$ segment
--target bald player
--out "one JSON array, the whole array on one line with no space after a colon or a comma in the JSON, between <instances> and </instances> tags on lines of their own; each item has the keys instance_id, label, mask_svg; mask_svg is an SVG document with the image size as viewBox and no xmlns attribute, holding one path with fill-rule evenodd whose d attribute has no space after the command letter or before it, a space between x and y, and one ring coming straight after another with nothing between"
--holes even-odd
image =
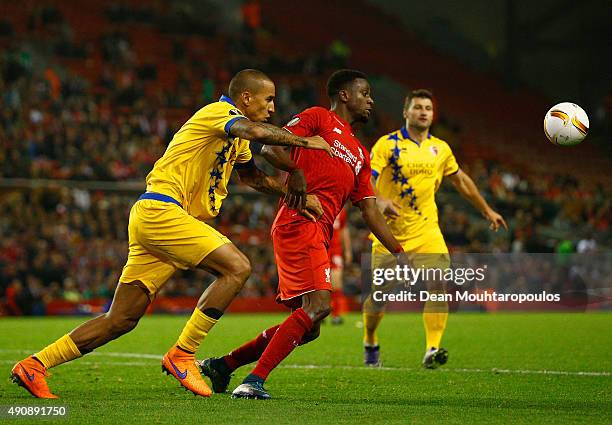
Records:
<instances>
[{"instance_id":1,"label":"bald player","mask_svg":"<svg viewBox=\"0 0 612 425\"><path fill-rule=\"evenodd\" d=\"M227 185L233 168L237 169L241 179L259 191L286 196L287 205L298 208L313 219L303 208L311 208L316 216L323 213L319 203L305 195L306 183L301 170L291 170L286 188L255 167L248 141L271 145L292 146L325 150L331 155L329 146L321 137L302 137L265 123L274 111L275 85L265 74L256 70L243 70L234 76L229 85L229 94L197 111L174 136L163 156L157 161L146 179L147 190L131 208L128 228L129 254L108 312L84 323L37 353L17 363L12 370L12 380L39 398L57 398L49 389L45 378L48 369L82 356L130 331L135 327L158 292L177 269L203 269L218 277L201 296L193 313L176 342L164 356L162 362L163 370L178 380L182 386L199 396L210 396L211 391L201 376L195 362L195 353L203 340L241 289L252 271L249 260L230 240L204 222L217 216L227 192Z\"/></svg>"}]
</instances>

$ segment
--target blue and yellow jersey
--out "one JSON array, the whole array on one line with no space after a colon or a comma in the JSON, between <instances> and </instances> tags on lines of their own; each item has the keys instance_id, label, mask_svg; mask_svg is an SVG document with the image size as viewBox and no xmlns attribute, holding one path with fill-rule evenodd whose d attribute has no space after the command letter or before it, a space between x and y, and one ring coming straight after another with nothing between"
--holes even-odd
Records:
<instances>
[{"instance_id":1,"label":"blue and yellow jersey","mask_svg":"<svg viewBox=\"0 0 612 425\"><path fill-rule=\"evenodd\" d=\"M181 203L183 208L188 214L201 220L205 220L215 217L219 212L223 201L227 195L227 185L235 163L244 163L250 161L252 157L248 140L233 137L229 135L230 126L237 120L246 118L227 96L222 96L220 100L205 106L195 113L180 129L174 136L164 154L156 163L146 179L147 191L161 193L172 197Z\"/></svg>"},{"instance_id":2,"label":"blue and yellow jersey","mask_svg":"<svg viewBox=\"0 0 612 425\"><path fill-rule=\"evenodd\" d=\"M380 138L373 147L371 151L371 166L373 175L376 180L376 187L381 196L391 199L401 206L400 216L396 219L388 221L389 227L399 241L421 237L427 230L438 227L438 216L435 201L435 193L438 189L443 177L456 173L459 167L451 150L447 143L431 135L421 143L411 139L406 127L400 129Z\"/></svg>"}]
</instances>

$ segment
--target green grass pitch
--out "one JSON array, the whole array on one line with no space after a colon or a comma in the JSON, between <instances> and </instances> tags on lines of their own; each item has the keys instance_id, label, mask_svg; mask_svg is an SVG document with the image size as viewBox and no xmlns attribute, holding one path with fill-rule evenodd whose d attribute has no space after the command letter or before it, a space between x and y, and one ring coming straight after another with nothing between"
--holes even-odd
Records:
<instances>
[{"instance_id":1,"label":"green grass pitch","mask_svg":"<svg viewBox=\"0 0 612 425\"><path fill-rule=\"evenodd\" d=\"M181 389L176 381L161 373L160 358L175 340L187 318L183 316L146 316L134 331L81 359L53 369L49 387L62 398L56 401L38 400L7 380L12 364L34 350L39 349L79 324L85 318L0 318L0 363L5 375L0 384L0 405L68 405L70 415L57 423L230 424L291 424L520 423L612 423L612 315L608 313L570 314L492 314L461 313L451 314L443 345L450 351L449 363L441 369L431 371L419 368L424 349L421 316L416 314L387 314L380 329L383 369L362 367L361 330L358 326L359 316L354 313L343 326L324 325L320 339L295 350L269 378L267 386L274 400L232 400L228 394L216 395L209 399L199 398ZM198 358L224 354L265 328L282 320L284 315L226 315L213 330L199 351ZM230 389L234 388L251 368L245 367L235 373ZM24 422L4 417L0 422L11 423Z\"/></svg>"}]
</instances>

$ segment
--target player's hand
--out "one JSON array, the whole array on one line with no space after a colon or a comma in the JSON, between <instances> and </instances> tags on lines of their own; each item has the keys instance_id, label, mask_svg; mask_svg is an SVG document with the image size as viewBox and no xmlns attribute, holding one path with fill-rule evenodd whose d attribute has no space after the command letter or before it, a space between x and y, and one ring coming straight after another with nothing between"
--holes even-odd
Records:
<instances>
[{"instance_id":1,"label":"player's hand","mask_svg":"<svg viewBox=\"0 0 612 425\"><path fill-rule=\"evenodd\" d=\"M491 209L488 209L484 214L485 218L490 222L490 229L497 232L502 225L507 231L508 229L507 224L502 216L498 213Z\"/></svg>"},{"instance_id":2,"label":"player's hand","mask_svg":"<svg viewBox=\"0 0 612 425\"><path fill-rule=\"evenodd\" d=\"M321 203L316 195L306 194L306 204L305 208L300 211L300 214L312 221L315 222L320 219L323 214L323 209Z\"/></svg>"},{"instance_id":3,"label":"player's hand","mask_svg":"<svg viewBox=\"0 0 612 425\"><path fill-rule=\"evenodd\" d=\"M397 263L402 269L405 265L411 268L411 264L410 259L407 253L406 252L403 252L396 254L397 258Z\"/></svg>"},{"instance_id":4,"label":"player's hand","mask_svg":"<svg viewBox=\"0 0 612 425\"><path fill-rule=\"evenodd\" d=\"M306 205L306 192L307 186L305 177L301 169L295 169L290 172L287 183L287 194L285 197L285 201L289 208L301 210L304 210Z\"/></svg>"},{"instance_id":5,"label":"player's hand","mask_svg":"<svg viewBox=\"0 0 612 425\"><path fill-rule=\"evenodd\" d=\"M323 150L327 152L330 157L334 157L333 156L330 145L321 137L319 136L314 136L310 137L305 137L304 139L308 142L306 146L306 147L310 149L314 149Z\"/></svg>"},{"instance_id":6,"label":"player's hand","mask_svg":"<svg viewBox=\"0 0 612 425\"><path fill-rule=\"evenodd\" d=\"M393 220L399 217L399 213L401 206L392 200L384 198L376 198L376 202L379 209L383 215L392 220Z\"/></svg>"}]
</instances>

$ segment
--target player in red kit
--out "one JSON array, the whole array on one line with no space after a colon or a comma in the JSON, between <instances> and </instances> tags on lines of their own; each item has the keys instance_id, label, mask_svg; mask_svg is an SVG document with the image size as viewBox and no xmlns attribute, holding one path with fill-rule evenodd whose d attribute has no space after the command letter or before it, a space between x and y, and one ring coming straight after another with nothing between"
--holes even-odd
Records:
<instances>
[{"instance_id":1,"label":"player in red kit","mask_svg":"<svg viewBox=\"0 0 612 425\"><path fill-rule=\"evenodd\" d=\"M265 149L261 152L273 164L287 171L297 168L302 170L306 179L308 192L317 196L323 208L323 214L316 223L306 219L297 211L283 203L272 226L272 237L279 276L278 301L293 309L292 314L282 323L264 331L254 339L222 358L204 360L201 364L202 373L210 377L215 392L224 392L228 386L231 373L239 367L257 360L257 365L231 395L236 398L270 399L263 385L270 372L299 345L305 344L317 338L319 334L321 321L330 313L331 283L328 251L333 231L334 220L348 199L361 209L364 220L370 229L392 253L403 253L401 246L392 235L376 205L376 200L370 181L371 171L368 153L353 133L353 125L367 122L373 105L368 81L362 72L351 70L341 70L334 73L328 81L327 89L331 102L331 110L313 106L294 117L284 128L298 136L320 135L330 145L333 157L314 154L305 149L292 149L288 158L284 150Z\"/></svg>"},{"instance_id":2,"label":"player in red kit","mask_svg":"<svg viewBox=\"0 0 612 425\"><path fill-rule=\"evenodd\" d=\"M348 228L346 224L347 220L347 213L346 208L343 208L336 218L333 225L333 235L329 249L329 255L331 270L332 293L331 296L331 321L332 325L338 325L343 323L343 315L348 312L348 301L343 290L343 276L345 263L348 264L352 263L352 247Z\"/></svg>"}]
</instances>

